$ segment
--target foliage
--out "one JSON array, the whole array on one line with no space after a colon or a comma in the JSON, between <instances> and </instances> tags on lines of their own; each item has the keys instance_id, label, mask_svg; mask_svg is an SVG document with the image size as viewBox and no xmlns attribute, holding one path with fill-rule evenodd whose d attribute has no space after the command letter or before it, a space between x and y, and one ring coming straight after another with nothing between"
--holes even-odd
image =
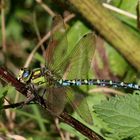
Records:
<instances>
[{"instance_id":1,"label":"foliage","mask_svg":"<svg viewBox=\"0 0 140 140\"><path fill-rule=\"evenodd\" d=\"M108 127L112 129L112 130L111 134L105 134L109 137L113 137L113 139L122 139L126 138L137 139L140 137L139 131L140 129L139 125L140 111L140 95L139 94L135 94L131 95L128 95L119 97L112 97L107 100L103 101L101 104L93 106L96 112L108 125Z\"/></svg>"},{"instance_id":2,"label":"foliage","mask_svg":"<svg viewBox=\"0 0 140 140\"><path fill-rule=\"evenodd\" d=\"M11 91L11 87L7 86L3 87L1 87L0 94L0 112L3 108L4 100L8 92Z\"/></svg>"}]
</instances>

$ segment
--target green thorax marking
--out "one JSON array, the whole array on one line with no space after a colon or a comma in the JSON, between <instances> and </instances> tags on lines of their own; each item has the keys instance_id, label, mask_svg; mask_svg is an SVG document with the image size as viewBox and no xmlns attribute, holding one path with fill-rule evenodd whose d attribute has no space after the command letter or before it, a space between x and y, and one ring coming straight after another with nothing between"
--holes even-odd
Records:
<instances>
[{"instance_id":1,"label":"green thorax marking","mask_svg":"<svg viewBox=\"0 0 140 140\"><path fill-rule=\"evenodd\" d=\"M44 70L40 68L35 68L37 69L33 69L32 72L31 81L30 79L31 83L32 83L36 85L41 85L45 83L46 83L45 75Z\"/></svg>"}]
</instances>

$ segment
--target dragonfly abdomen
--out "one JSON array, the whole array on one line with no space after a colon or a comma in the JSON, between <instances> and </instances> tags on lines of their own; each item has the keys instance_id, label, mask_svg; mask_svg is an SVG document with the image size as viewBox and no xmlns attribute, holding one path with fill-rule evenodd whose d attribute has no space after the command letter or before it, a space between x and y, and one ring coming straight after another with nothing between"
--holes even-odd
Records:
<instances>
[{"instance_id":1,"label":"dragonfly abdomen","mask_svg":"<svg viewBox=\"0 0 140 140\"><path fill-rule=\"evenodd\" d=\"M63 86L74 86L89 85L94 85L101 86L105 87L105 86L109 87L120 88L128 88L138 90L140 89L140 86L136 84L130 83L119 82L108 80L91 79L80 79L70 80L66 80L60 79L62 80L58 80L58 83Z\"/></svg>"}]
</instances>

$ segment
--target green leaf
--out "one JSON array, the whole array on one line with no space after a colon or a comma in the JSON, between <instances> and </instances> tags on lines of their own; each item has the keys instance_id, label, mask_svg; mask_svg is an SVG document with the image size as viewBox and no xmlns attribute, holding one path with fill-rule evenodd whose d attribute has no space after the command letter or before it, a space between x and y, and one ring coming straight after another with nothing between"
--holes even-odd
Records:
<instances>
[{"instance_id":1,"label":"green leaf","mask_svg":"<svg viewBox=\"0 0 140 140\"><path fill-rule=\"evenodd\" d=\"M90 30L80 21L76 21L73 25L69 30L67 34L68 40L69 49L72 50L78 42L82 37L84 35L90 32Z\"/></svg>"},{"instance_id":2,"label":"green leaf","mask_svg":"<svg viewBox=\"0 0 140 140\"><path fill-rule=\"evenodd\" d=\"M41 64L45 64L45 60L43 56L36 52L34 56L34 58L37 60L35 61L39 61Z\"/></svg>"},{"instance_id":3,"label":"green leaf","mask_svg":"<svg viewBox=\"0 0 140 140\"><path fill-rule=\"evenodd\" d=\"M111 70L114 74L114 75L123 76L126 72L127 70L128 72L128 64L120 54L113 48L108 44L107 43L107 48L109 60L109 62Z\"/></svg>"},{"instance_id":4,"label":"green leaf","mask_svg":"<svg viewBox=\"0 0 140 140\"><path fill-rule=\"evenodd\" d=\"M6 31L7 35L7 38L12 38L18 41L22 39L22 35L21 37L22 33L22 29L20 23L13 18L12 19L7 27L7 31L6 29L7 33Z\"/></svg>"},{"instance_id":5,"label":"green leaf","mask_svg":"<svg viewBox=\"0 0 140 140\"><path fill-rule=\"evenodd\" d=\"M104 101L100 104L99 105L95 105L94 108L96 112L103 121L105 121L108 125L114 132L112 136L119 137L119 139L131 137L132 138L140 137L140 99L140 94L132 94L134 95L129 95L118 97L113 97L108 100Z\"/></svg>"},{"instance_id":6,"label":"green leaf","mask_svg":"<svg viewBox=\"0 0 140 140\"><path fill-rule=\"evenodd\" d=\"M120 53L108 44L106 44L107 50L109 61L110 68L113 74L120 77L122 77L125 79L122 81L129 82L134 82L136 80L136 76L135 69L131 66L129 64Z\"/></svg>"},{"instance_id":7,"label":"green leaf","mask_svg":"<svg viewBox=\"0 0 140 140\"><path fill-rule=\"evenodd\" d=\"M0 87L0 112L2 108L3 110L4 99L7 94L8 90L9 90L9 86L4 86L6 87Z\"/></svg>"},{"instance_id":8,"label":"green leaf","mask_svg":"<svg viewBox=\"0 0 140 140\"><path fill-rule=\"evenodd\" d=\"M136 0L126 0L122 2L120 6L120 8L131 13L134 13L135 15L136 11L136 6L138 1Z\"/></svg>"}]
</instances>

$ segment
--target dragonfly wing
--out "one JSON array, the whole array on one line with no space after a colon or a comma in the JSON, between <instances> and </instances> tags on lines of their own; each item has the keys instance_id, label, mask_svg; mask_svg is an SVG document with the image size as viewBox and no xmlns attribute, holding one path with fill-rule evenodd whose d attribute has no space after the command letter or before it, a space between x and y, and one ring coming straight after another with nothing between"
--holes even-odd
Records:
<instances>
[{"instance_id":1,"label":"dragonfly wing","mask_svg":"<svg viewBox=\"0 0 140 140\"><path fill-rule=\"evenodd\" d=\"M89 70L91 66L91 62L94 54L95 48L95 34L93 33L89 33L87 34L82 38L81 39L74 48L69 54L67 53L68 47L67 35L66 34L67 32L66 27L61 16L59 15L58 15L54 17L52 26L51 37L49 44L46 51L46 55L47 67L55 73L59 75L58 77L62 76L64 77L63 79L67 78L68 79L79 79L83 78L84 79L88 78L88 76Z\"/></svg>"},{"instance_id":2,"label":"dragonfly wing","mask_svg":"<svg viewBox=\"0 0 140 140\"><path fill-rule=\"evenodd\" d=\"M95 50L95 34L93 33L88 33L82 38L74 48L72 51L63 63L63 66L66 66L67 68L64 75L63 74L63 79L85 79L89 78L88 76L91 66L91 65ZM91 124L93 123L91 114L88 106L87 101L84 95L80 89L76 87L70 87L68 91L67 96L73 107L76 111L81 117L84 120L88 123ZM74 101L73 98L74 94L75 96Z\"/></svg>"},{"instance_id":3,"label":"dragonfly wing","mask_svg":"<svg viewBox=\"0 0 140 140\"><path fill-rule=\"evenodd\" d=\"M62 62L62 61L65 57L65 56L67 53L68 43L66 33L66 25L65 25L63 20L61 16L60 15L56 15L53 19L52 23L51 36L46 52L46 59L47 67L48 67L53 71L56 67L58 64L58 63Z\"/></svg>"},{"instance_id":4,"label":"dragonfly wing","mask_svg":"<svg viewBox=\"0 0 140 140\"><path fill-rule=\"evenodd\" d=\"M61 70L62 73L63 71L63 79L87 79L88 77L91 66L91 65L95 50L95 34L93 33L88 33L82 38L81 39L74 48L71 52L63 61L64 62L59 63L56 68L56 71Z\"/></svg>"},{"instance_id":5,"label":"dragonfly wing","mask_svg":"<svg viewBox=\"0 0 140 140\"><path fill-rule=\"evenodd\" d=\"M66 98L65 89L62 87L63 88L59 87L57 88L48 88L46 95L47 93L47 106L49 107L49 111L50 109L52 113L56 115L60 115L63 111L66 103Z\"/></svg>"},{"instance_id":6,"label":"dragonfly wing","mask_svg":"<svg viewBox=\"0 0 140 140\"><path fill-rule=\"evenodd\" d=\"M93 124L92 116L91 115L86 99L83 95L83 94L80 93L82 92L75 89L73 93L73 91L74 90L69 87L68 88L64 87L59 87L57 88L48 88L47 101L47 105L49 109L52 113L52 114L59 115L63 112L66 102L67 100L70 103L73 108L84 121L91 125L92 124Z\"/></svg>"},{"instance_id":7,"label":"dragonfly wing","mask_svg":"<svg viewBox=\"0 0 140 140\"><path fill-rule=\"evenodd\" d=\"M73 91L74 90L69 87L67 91L67 96L66 96L71 105L81 118L86 122L91 125L93 124L93 122L91 114L88 106L87 101L84 95L80 93L83 92L78 89L76 89Z\"/></svg>"},{"instance_id":8,"label":"dragonfly wing","mask_svg":"<svg viewBox=\"0 0 140 140\"><path fill-rule=\"evenodd\" d=\"M52 23L51 36L46 52L46 60L47 68L51 71L53 72L59 63L63 61L67 52L67 48L68 46L66 32L66 27L62 18L60 15L56 15L53 19ZM51 111L57 115L58 115L63 111L66 101L66 96L64 88L58 87L51 87L47 89L47 103ZM54 73L57 78L58 76L58 79L62 78L62 74L64 73L60 73L59 70L55 73ZM51 83L50 79L46 79L47 82L48 80L48 83ZM49 86L51 86L50 84Z\"/></svg>"}]
</instances>

